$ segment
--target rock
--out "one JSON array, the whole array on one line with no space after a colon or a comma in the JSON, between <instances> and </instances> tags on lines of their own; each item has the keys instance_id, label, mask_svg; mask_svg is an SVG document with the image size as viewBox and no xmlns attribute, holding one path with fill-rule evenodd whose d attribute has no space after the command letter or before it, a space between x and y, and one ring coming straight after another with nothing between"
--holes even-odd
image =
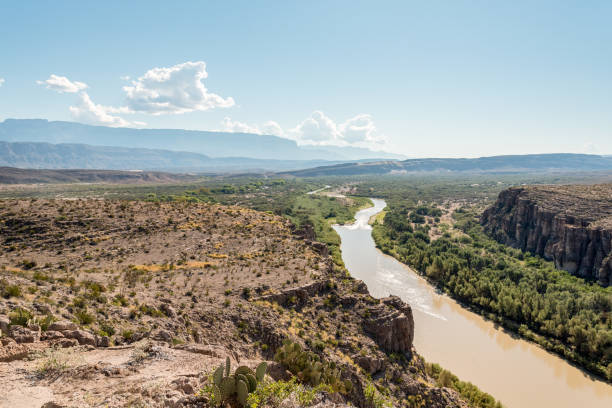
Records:
<instances>
[{"instance_id":1,"label":"rock","mask_svg":"<svg viewBox=\"0 0 612 408\"><path fill-rule=\"evenodd\" d=\"M152 339L169 343L171 343L173 338L172 334L166 330L161 329L154 331L151 337Z\"/></svg>"},{"instance_id":2,"label":"rock","mask_svg":"<svg viewBox=\"0 0 612 408\"><path fill-rule=\"evenodd\" d=\"M9 327L10 321L8 317L3 315L0 315L0 331L3 333L8 335L9 331L8 329Z\"/></svg>"},{"instance_id":3,"label":"rock","mask_svg":"<svg viewBox=\"0 0 612 408\"><path fill-rule=\"evenodd\" d=\"M38 303L33 303L33 306L38 312L42 314L49 315L51 314L51 310L49 306L44 304Z\"/></svg>"},{"instance_id":4,"label":"rock","mask_svg":"<svg viewBox=\"0 0 612 408\"><path fill-rule=\"evenodd\" d=\"M96 340L96 346L99 347L103 347L105 348L110 346L110 338L107 336L95 336Z\"/></svg>"},{"instance_id":5,"label":"rock","mask_svg":"<svg viewBox=\"0 0 612 408\"><path fill-rule=\"evenodd\" d=\"M176 313L174 309L169 305L166 303L162 303L159 309L168 317L172 318L176 317Z\"/></svg>"},{"instance_id":6,"label":"rock","mask_svg":"<svg viewBox=\"0 0 612 408\"><path fill-rule=\"evenodd\" d=\"M182 377L172 381L173 388L181 391L186 394L190 395L195 393L196 389L193 383L194 383L194 379L190 379L185 377Z\"/></svg>"},{"instance_id":7,"label":"rock","mask_svg":"<svg viewBox=\"0 0 612 408\"><path fill-rule=\"evenodd\" d=\"M59 332L77 330L78 326L74 323L70 321L64 320L66 321L60 321L54 322L49 325L48 330L53 331L61 331Z\"/></svg>"},{"instance_id":8,"label":"rock","mask_svg":"<svg viewBox=\"0 0 612 408\"><path fill-rule=\"evenodd\" d=\"M277 362L268 362L267 374L276 381L283 380L281 381L286 381L292 378L292 374L287 370L283 366Z\"/></svg>"},{"instance_id":9,"label":"rock","mask_svg":"<svg viewBox=\"0 0 612 408\"><path fill-rule=\"evenodd\" d=\"M306 244L311 246L317 253L326 258L329 254L329 249L327 245L327 244L321 242L309 240L305 240Z\"/></svg>"},{"instance_id":10,"label":"rock","mask_svg":"<svg viewBox=\"0 0 612 408\"><path fill-rule=\"evenodd\" d=\"M194 329L192 332L192 336L194 340L194 342L199 344L203 342L203 340L201 332L198 330Z\"/></svg>"},{"instance_id":11,"label":"rock","mask_svg":"<svg viewBox=\"0 0 612 408\"><path fill-rule=\"evenodd\" d=\"M40 341L40 331L30 329L25 327L19 326L10 326L10 336L18 343L32 343Z\"/></svg>"},{"instance_id":12,"label":"rock","mask_svg":"<svg viewBox=\"0 0 612 408\"><path fill-rule=\"evenodd\" d=\"M371 317L366 320L364 324L364 329L368 332L373 335L377 343L384 349L389 352L399 352L406 353L411 351L412 344L414 336L414 322L412 312L410 306L404 303L397 296L393 296L381 300L381 304L369 309Z\"/></svg>"},{"instance_id":13,"label":"rock","mask_svg":"<svg viewBox=\"0 0 612 408\"><path fill-rule=\"evenodd\" d=\"M71 330L73 331L68 331L62 332L66 338L75 339L77 340L79 344L83 345L87 345L96 346L96 339L93 334L83 330Z\"/></svg>"},{"instance_id":14,"label":"rock","mask_svg":"<svg viewBox=\"0 0 612 408\"><path fill-rule=\"evenodd\" d=\"M354 290L356 293L365 294L369 294L369 292L366 284L361 280L356 280L355 283Z\"/></svg>"},{"instance_id":15,"label":"rock","mask_svg":"<svg viewBox=\"0 0 612 408\"><path fill-rule=\"evenodd\" d=\"M26 357L29 353L28 347L22 344L18 344L14 342L10 342L2 343L4 345L0 349L0 362L8 362L22 359Z\"/></svg>"},{"instance_id":16,"label":"rock","mask_svg":"<svg viewBox=\"0 0 612 408\"><path fill-rule=\"evenodd\" d=\"M293 231L293 233L296 237L307 240L314 241L316 237L315 232L312 226L313 225L305 224L299 229L297 229L293 224L291 227Z\"/></svg>"},{"instance_id":17,"label":"rock","mask_svg":"<svg viewBox=\"0 0 612 408\"><path fill-rule=\"evenodd\" d=\"M79 343L76 339L68 338L58 338L60 339L51 340L50 343L53 346L57 346L63 348L67 348L77 346L79 345Z\"/></svg>"},{"instance_id":18,"label":"rock","mask_svg":"<svg viewBox=\"0 0 612 408\"><path fill-rule=\"evenodd\" d=\"M384 368L385 363L384 359L366 355L358 355L360 354L352 356L352 359L361 367L370 374L376 373Z\"/></svg>"},{"instance_id":19,"label":"rock","mask_svg":"<svg viewBox=\"0 0 612 408\"><path fill-rule=\"evenodd\" d=\"M1 336L3 337L0 337L0 345L1 343L4 347L5 346L8 344L16 344L15 340L10 337L5 336Z\"/></svg>"},{"instance_id":20,"label":"rock","mask_svg":"<svg viewBox=\"0 0 612 408\"><path fill-rule=\"evenodd\" d=\"M585 278L594 278L603 286L612 285L612 184L596 186L540 186L511 188L501 192L495 204L483 213L480 221L487 233L500 242L540 256L555 263L556 267Z\"/></svg>"},{"instance_id":21,"label":"rock","mask_svg":"<svg viewBox=\"0 0 612 408\"><path fill-rule=\"evenodd\" d=\"M286 289L278 293L267 295L254 299L255 300L263 300L277 303L280 305L284 305L289 302L299 305L307 301L311 297L320 294L329 288L331 284L330 280L321 280L299 287Z\"/></svg>"},{"instance_id":22,"label":"rock","mask_svg":"<svg viewBox=\"0 0 612 408\"><path fill-rule=\"evenodd\" d=\"M45 331L47 332L43 332L41 336L41 340L54 340L62 338L64 338L64 336L61 332L57 331Z\"/></svg>"}]
</instances>

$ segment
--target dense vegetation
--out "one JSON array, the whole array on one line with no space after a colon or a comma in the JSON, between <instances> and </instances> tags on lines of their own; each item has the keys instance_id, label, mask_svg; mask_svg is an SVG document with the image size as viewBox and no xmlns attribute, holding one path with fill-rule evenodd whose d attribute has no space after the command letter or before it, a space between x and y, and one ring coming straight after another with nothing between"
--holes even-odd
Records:
<instances>
[{"instance_id":1,"label":"dense vegetation","mask_svg":"<svg viewBox=\"0 0 612 408\"><path fill-rule=\"evenodd\" d=\"M439 222L440 209L430 206L410 204L402 205L395 202L384 217L384 224L375 225L373 235L378 246L385 252L410 265L447 293L493 318L505 326L588 369L612 380L612 321L610 317L612 306L612 289L599 286L555 269L552 263L498 243L486 235L477 219L478 212L468 208L461 208L453 213L454 229ZM442 236L432 240L428 232L436 225L444 232Z\"/></svg>"}]
</instances>

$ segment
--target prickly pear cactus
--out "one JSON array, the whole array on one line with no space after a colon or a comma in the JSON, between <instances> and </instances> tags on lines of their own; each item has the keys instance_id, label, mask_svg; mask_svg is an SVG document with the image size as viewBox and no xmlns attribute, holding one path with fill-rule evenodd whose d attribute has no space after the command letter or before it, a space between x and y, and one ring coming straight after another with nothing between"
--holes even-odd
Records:
<instances>
[{"instance_id":1,"label":"prickly pear cactus","mask_svg":"<svg viewBox=\"0 0 612 408\"><path fill-rule=\"evenodd\" d=\"M262 362L257 366L255 375L257 382L259 382L263 381L267 368L267 364L266 362Z\"/></svg>"},{"instance_id":2,"label":"prickly pear cactus","mask_svg":"<svg viewBox=\"0 0 612 408\"><path fill-rule=\"evenodd\" d=\"M239 380L238 379L236 388L237 398L238 402L244 407L245 407L249 392L248 386L246 384L243 380Z\"/></svg>"},{"instance_id":3,"label":"prickly pear cactus","mask_svg":"<svg viewBox=\"0 0 612 408\"><path fill-rule=\"evenodd\" d=\"M213 382L211 393L212 401L214 406L231 401L238 402L242 407L246 407L248 395L256 390L259 383L263 380L268 365L264 362L258 365L256 371L246 366L241 366L236 369L234 374L230 375L230 361L227 357L225 365L222 365L215 370L212 376Z\"/></svg>"},{"instance_id":4,"label":"prickly pear cactus","mask_svg":"<svg viewBox=\"0 0 612 408\"><path fill-rule=\"evenodd\" d=\"M225 373L225 377L228 377L230 374L230 358L228 357L226 357Z\"/></svg>"}]
</instances>

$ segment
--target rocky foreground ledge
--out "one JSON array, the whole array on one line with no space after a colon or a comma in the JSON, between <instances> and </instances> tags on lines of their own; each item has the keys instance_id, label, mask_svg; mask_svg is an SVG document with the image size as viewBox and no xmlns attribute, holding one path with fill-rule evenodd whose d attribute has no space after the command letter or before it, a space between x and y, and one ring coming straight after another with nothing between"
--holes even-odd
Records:
<instances>
[{"instance_id":1,"label":"rocky foreground ledge","mask_svg":"<svg viewBox=\"0 0 612 408\"><path fill-rule=\"evenodd\" d=\"M454 390L437 386L412 344L414 329L411 307L397 298L373 299L363 282L356 281L334 265L321 244L291 232L291 226L280 217L239 208L205 204L121 202L98 200L31 200L0 204L3 238L0 256L0 407L212 407L210 389L212 372L229 357L233 367L244 364L254 370L261 361L269 362L265 384L292 380L287 366L274 360L276 352L287 338L339 371L337 377L351 386L335 393L319 389L308 403L300 402L295 390L264 406L370 407L384 403L399 407L468 407Z\"/></svg>"},{"instance_id":2,"label":"rocky foreground ledge","mask_svg":"<svg viewBox=\"0 0 612 408\"><path fill-rule=\"evenodd\" d=\"M537 186L511 188L501 192L495 204L483 213L481 220L486 232L502 243L539 255L548 260L554 261L556 267L582 277L594 279L604 286L612 285L612 184L597 185Z\"/></svg>"}]
</instances>

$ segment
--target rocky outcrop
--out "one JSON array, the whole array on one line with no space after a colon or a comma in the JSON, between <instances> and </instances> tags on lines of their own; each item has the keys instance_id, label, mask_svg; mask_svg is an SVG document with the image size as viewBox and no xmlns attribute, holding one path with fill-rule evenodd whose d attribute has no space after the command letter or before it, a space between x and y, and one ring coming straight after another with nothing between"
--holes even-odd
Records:
<instances>
[{"instance_id":1,"label":"rocky outcrop","mask_svg":"<svg viewBox=\"0 0 612 408\"><path fill-rule=\"evenodd\" d=\"M612 285L612 184L592 186L546 186L511 188L501 192L495 204L483 213L481 220L486 232L500 242L543 257L554 262L557 268L565 270L575 275L596 280L603 286Z\"/></svg>"},{"instance_id":2,"label":"rocky outcrop","mask_svg":"<svg viewBox=\"0 0 612 408\"><path fill-rule=\"evenodd\" d=\"M291 288L283 290L278 293L275 293L259 297L253 300L261 300L273 302L283 305L287 304L288 302L294 304L301 304L306 301L310 297L320 293L331 287L331 280L321 280L302 286L295 288Z\"/></svg>"},{"instance_id":3,"label":"rocky outcrop","mask_svg":"<svg viewBox=\"0 0 612 408\"><path fill-rule=\"evenodd\" d=\"M396 296L392 296L382 299L379 305L369 310L370 314L370 318L365 323L365 330L373 335L379 345L388 352L399 352L406 353L411 351L414 334L414 322L411 307Z\"/></svg>"}]
</instances>

